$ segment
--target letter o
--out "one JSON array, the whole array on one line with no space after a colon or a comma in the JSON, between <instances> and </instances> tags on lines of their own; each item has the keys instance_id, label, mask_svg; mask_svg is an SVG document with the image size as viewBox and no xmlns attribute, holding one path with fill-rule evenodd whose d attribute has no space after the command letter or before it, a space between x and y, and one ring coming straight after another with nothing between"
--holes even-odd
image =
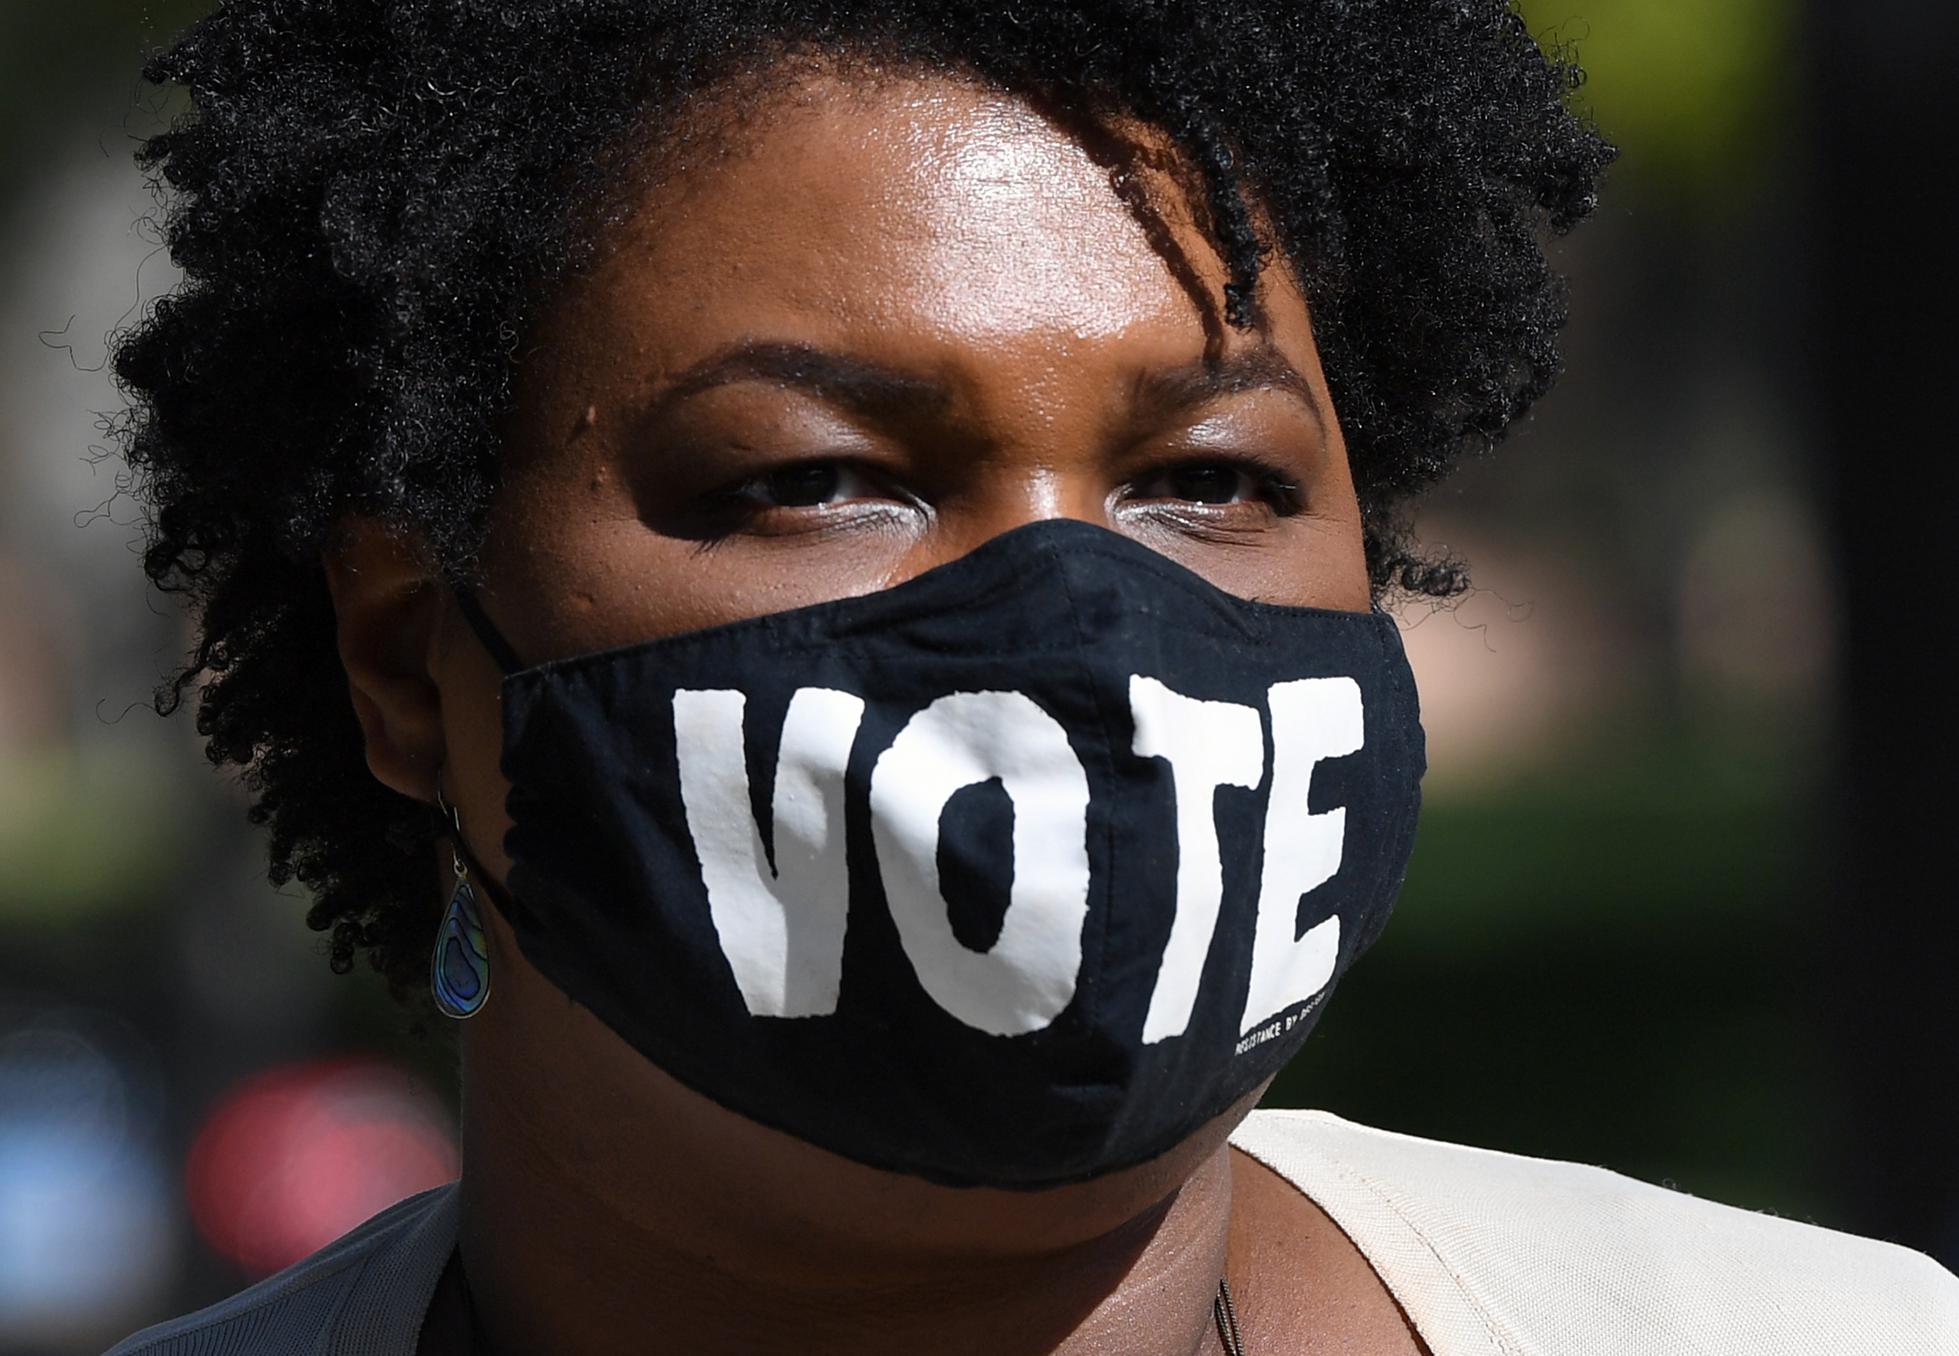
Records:
<instances>
[{"instance_id":1,"label":"letter o","mask_svg":"<svg viewBox=\"0 0 1959 1356\"><path fill-rule=\"evenodd\" d=\"M1088 784L1086 773L1060 722L1019 692L961 692L943 696L915 714L877 761L869 782L873 835L887 902L903 947L923 987L946 1011L972 1027L998 1035L1021 1035L1046 1028L1070 1002L1078 985L1089 890L1087 839ZM998 940L983 954L969 949L954 935L937 867L940 820L946 804L961 788L999 778L1014 807L1009 902Z\"/></svg>"}]
</instances>

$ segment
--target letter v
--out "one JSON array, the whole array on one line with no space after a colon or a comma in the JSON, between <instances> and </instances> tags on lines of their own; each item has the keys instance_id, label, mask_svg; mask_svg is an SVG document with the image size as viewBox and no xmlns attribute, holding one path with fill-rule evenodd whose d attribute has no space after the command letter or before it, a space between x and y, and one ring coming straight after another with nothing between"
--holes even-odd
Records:
<instances>
[{"instance_id":1,"label":"letter v","mask_svg":"<svg viewBox=\"0 0 1959 1356\"><path fill-rule=\"evenodd\" d=\"M789 704L780 739L772 805L773 868L769 863L752 807L743 736L744 694L733 690L677 691L673 700L679 782L687 824L699 857L711 918L742 996L752 1016L796 1017L828 1014L837 1006L849 897L844 825L844 771L864 709L862 698L832 689L798 689Z\"/></svg>"}]
</instances>

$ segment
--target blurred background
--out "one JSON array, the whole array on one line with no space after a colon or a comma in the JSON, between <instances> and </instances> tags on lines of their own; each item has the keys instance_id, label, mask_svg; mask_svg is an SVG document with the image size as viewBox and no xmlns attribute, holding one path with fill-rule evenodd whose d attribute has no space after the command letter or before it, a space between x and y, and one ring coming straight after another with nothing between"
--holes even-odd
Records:
<instances>
[{"instance_id":1,"label":"blurred background","mask_svg":"<svg viewBox=\"0 0 1959 1356\"><path fill-rule=\"evenodd\" d=\"M1575 299L1565 382L1511 442L1430 498L1422 534L1472 560L1478 588L1458 606L1405 613L1432 741L1425 823L1398 917L1271 1097L1396 1130L1607 1167L1708 1198L1909 1244L1959 1268L1959 928L1946 856L1954 727L1937 659L1943 475L1952 263L1925 185L1950 171L1932 68L1955 49L1952 8L1906 0L1805 8L1794 0L1529 0L1524 11L1547 44L1575 44L1592 77L1580 98L1625 149L1598 219L1557 250ZM137 559L139 532L98 421L119 402L103 367L109 333L174 283L131 152L175 105L134 76L142 55L203 9L202 0L0 0L0 1355L92 1353L133 1327L212 1301L306 1253L391 1201L455 1174L450 1057L441 1040L411 1038L372 974L333 978L297 895L271 889L241 791L206 767L188 713L160 720L145 704L191 638L169 602L147 593Z\"/></svg>"}]
</instances>

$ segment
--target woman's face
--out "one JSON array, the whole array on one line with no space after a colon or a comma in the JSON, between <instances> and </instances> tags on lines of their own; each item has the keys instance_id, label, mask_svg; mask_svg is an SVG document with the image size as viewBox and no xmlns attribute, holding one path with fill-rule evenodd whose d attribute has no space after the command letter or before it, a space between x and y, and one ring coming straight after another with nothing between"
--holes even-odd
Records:
<instances>
[{"instance_id":1,"label":"woman's face","mask_svg":"<svg viewBox=\"0 0 1959 1356\"><path fill-rule=\"evenodd\" d=\"M1021 101L950 79L807 75L745 109L738 128L694 164L654 164L640 205L606 237L602 261L561 289L527 347L485 557L484 605L527 662L587 652L889 587L1029 521L1066 516L1109 528L1172 557L1231 593L1289 604L1364 610L1370 597L1355 493L1300 288L1276 256L1263 276L1259 329L1241 333L1222 323L1225 268L1167 172L1160 138L1135 132L1144 154L1120 197L1108 166ZM528 1111L607 1079L619 1114L694 1139L676 1153L755 1155L760 1132L663 1079L536 977L492 916L494 998L469 1040L497 1043L504 1073L527 1067L556 1091L527 1094ZM452 609L434 625L429 668L440 695L432 746L400 760L396 785L425 797L437 766L480 862L501 877L507 870L496 670Z\"/></svg>"}]
</instances>

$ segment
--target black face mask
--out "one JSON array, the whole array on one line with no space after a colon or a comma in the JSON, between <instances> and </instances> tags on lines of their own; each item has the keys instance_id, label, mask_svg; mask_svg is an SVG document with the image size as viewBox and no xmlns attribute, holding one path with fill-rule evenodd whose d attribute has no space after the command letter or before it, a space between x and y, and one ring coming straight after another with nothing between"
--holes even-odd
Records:
<instances>
[{"instance_id":1,"label":"black face mask","mask_svg":"<svg viewBox=\"0 0 1959 1356\"><path fill-rule=\"evenodd\" d=\"M949 1184L1031 1188L1091 1178L1162 1154L1274 1075L1305 1039L1328 992L1384 925L1410 855L1425 755L1416 699L1395 623L1386 615L1267 605L1230 596L1169 559L1105 529L1059 519L1024 526L890 590L526 668L470 598L464 613L501 664L510 890L489 889L533 965L662 1069L729 1109L860 1162Z\"/></svg>"}]
</instances>

